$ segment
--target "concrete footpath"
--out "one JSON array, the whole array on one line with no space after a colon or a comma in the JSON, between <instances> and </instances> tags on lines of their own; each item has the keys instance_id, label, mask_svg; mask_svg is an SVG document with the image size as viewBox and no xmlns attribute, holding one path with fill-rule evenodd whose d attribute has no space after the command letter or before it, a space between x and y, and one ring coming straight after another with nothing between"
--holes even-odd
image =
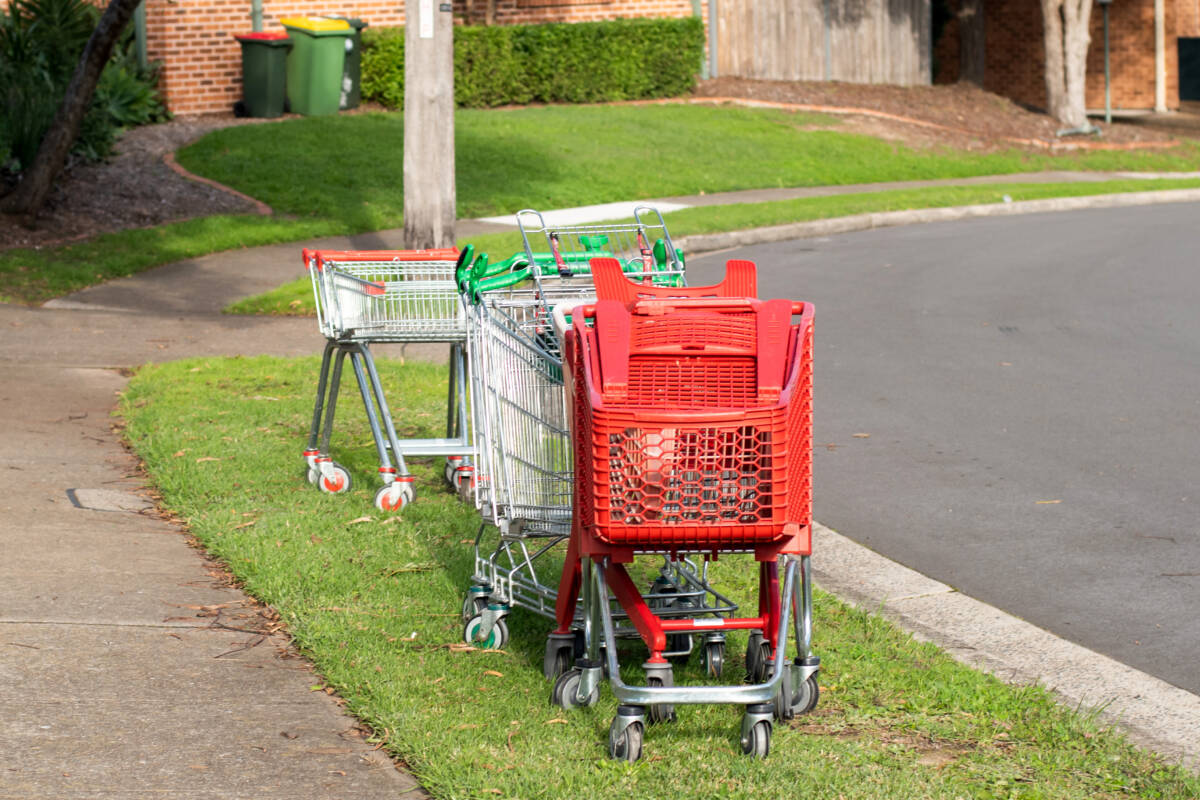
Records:
<instances>
[{"instance_id":1,"label":"concrete footpath","mask_svg":"<svg viewBox=\"0 0 1200 800\"><path fill-rule=\"evenodd\" d=\"M134 460L122 447L109 414L132 366L196 355L314 354L322 343L311 319L222 317L218 310L233 299L265 290L302 274L299 243L206 256L86 290L35 309L0 304L0 359L6 379L0 385L0 473L7 477L0 513L0 796L7 798L360 798L421 796L420 786L371 745L332 697L314 690L310 665L289 648L268 611L228 585L177 525L155 514ZM882 612L965 660L1015 682L1043 681L1074 704L1105 707L1142 743L1194 767L1200 766L1200 699L1051 636L903 568L821 528L814 562L821 585L864 607ZM307 246L369 248L398 246L395 231L317 242ZM508 228L494 221L463 221L460 236ZM413 348L407 355L425 358L442 349Z\"/></svg>"}]
</instances>

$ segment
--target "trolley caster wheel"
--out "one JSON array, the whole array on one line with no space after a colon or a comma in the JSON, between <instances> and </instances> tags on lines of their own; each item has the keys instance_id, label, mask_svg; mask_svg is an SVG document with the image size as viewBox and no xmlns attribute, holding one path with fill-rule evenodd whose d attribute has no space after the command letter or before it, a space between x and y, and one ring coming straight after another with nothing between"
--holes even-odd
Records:
<instances>
[{"instance_id":1,"label":"trolley caster wheel","mask_svg":"<svg viewBox=\"0 0 1200 800\"><path fill-rule=\"evenodd\" d=\"M306 479L309 484L316 485L320 477L320 472L318 468L311 464L306 464Z\"/></svg>"},{"instance_id":2,"label":"trolley caster wheel","mask_svg":"<svg viewBox=\"0 0 1200 800\"><path fill-rule=\"evenodd\" d=\"M810 676L792 693L790 709L793 716L808 713L815 709L819 701L819 689L816 674Z\"/></svg>"},{"instance_id":3,"label":"trolley caster wheel","mask_svg":"<svg viewBox=\"0 0 1200 800\"><path fill-rule=\"evenodd\" d=\"M772 726L769 721L760 720L751 727L748 734L741 742L743 754L758 759L764 759L769 755Z\"/></svg>"},{"instance_id":4,"label":"trolley caster wheel","mask_svg":"<svg viewBox=\"0 0 1200 800\"><path fill-rule=\"evenodd\" d=\"M720 678L723 670L725 653L725 642L710 642L705 645L703 656L703 660L706 676L713 678Z\"/></svg>"},{"instance_id":5,"label":"trolley caster wheel","mask_svg":"<svg viewBox=\"0 0 1200 800\"><path fill-rule=\"evenodd\" d=\"M561 637L552 637L547 642L543 664L543 674L549 680L556 680L572 668L575 656L575 650L574 643L562 644Z\"/></svg>"},{"instance_id":6,"label":"trolley caster wheel","mask_svg":"<svg viewBox=\"0 0 1200 800\"><path fill-rule=\"evenodd\" d=\"M462 464L462 458L452 456L447 458L446 464L444 470L444 476L447 482L456 487L455 474Z\"/></svg>"},{"instance_id":7,"label":"trolley caster wheel","mask_svg":"<svg viewBox=\"0 0 1200 800\"><path fill-rule=\"evenodd\" d=\"M595 686L581 704L578 698L578 688L583 673L578 669L571 669L562 673L555 682L550 699L551 704L567 710L595 705L599 699L599 687Z\"/></svg>"},{"instance_id":8,"label":"trolley caster wheel","mask_svg":"<svg viewBox=\"0 0 1200 800\"><path fill-rule=\"evenodd\" d=\"M750 635L746 655L746 677L748 682L752 684L759 684L765 682L770 671L771 665L771 656L769 643L763 638L761 633L755 632Z\"/></svg>"},{"instance_id":9,"label":"trolley caster wheel","mask_svg":"<svg viewBox=\"0 0 1200 800\"><path fill-rule=\"evenodd\" d=\"M467 496L475 489L475 482L474 467L467 465L456 468L450 478L450 482L460 496Z\"/></svg>"},{"instance_id":10,"label":"trolley caster wheel","mask_svg":"<svg viewBox=\"0 0 1200 800\"><path fill-rule=\"evenodd\" d=\"M621 728L619 718L614 720L610 727L609 738L609 755L611 759L633 763L641 758L644 730L642 723L634 721Z\"/></svg>"},{"instance_id":11,"label":"trolley caster wheel","mask_svg":"<svg viewBox=\"0 0 1200 800\"><path fill-rule=\"evenodd\" d=\"M352 479L348 469L335 462L328 462L328 468L319 468L317 484L321 491L332 494L346 493L352 488Z\"/></svg>"},{"instance_id":12,"label":"trolley caster wheel","mask_svg":"<svg viewBox=\"0 0 1200 800\"><path fill-rule=\"evenodd\" d=\"M674 722L677 718L673 705L665 703L651 704L646 708L647 720L649 724L656 724ZM657 677L650 677L647 681L647 686L654 687L660 687L664 685L663 680Z\"/></svg>"},{"instance_id":13,"label":"trolley caster wheel","mask_svg":"<svg viewBox=\"0 0 1200 800\"><path fill-rule=\"evenodd\" d=\"M410 503L415 499L415 493L409 482L394 482L379 489L374 498L374 505L378 510L386 512L397 512Z\"/></svg>"},{"instance_id":14,"label":"trolley caster wheel","mask_svg":"<svg viewBox=\"0 0 1200 800\"><path fill-rule=\"evenodd\" d=\"M478 594L470 593L464 597L461 613L462 620L464 624L468 622L477 615L481 615L483 611L487 608L488 602L486 596Z\"/></svg>"},{"instance_id":15,"label":"trolley caster wheel","mask_svg":"<svg viewBox=\"0 0 1200 800\"><path fill-rule=\"evenodd\" d=\"M507 626L503 619L497 619L494 623L491 633L485 639L479 635L483 624L482 615L475 615L464 626L463 638L465 643L484 649L502 649L507 644L508 638Z\"/></svg>"}]
</instances>

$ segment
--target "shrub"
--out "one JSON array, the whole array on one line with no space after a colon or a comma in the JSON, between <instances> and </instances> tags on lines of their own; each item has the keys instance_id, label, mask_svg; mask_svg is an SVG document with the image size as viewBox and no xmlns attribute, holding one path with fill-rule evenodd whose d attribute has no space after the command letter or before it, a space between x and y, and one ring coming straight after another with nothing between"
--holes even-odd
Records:
<instances>
[{"instance_id":1,"label":"shrub","mask_svg":"<svg viewBox=\"0 0 1200 800\"><path fill-rule=\"evenodd\" d=\"M83 0L13 0L6 13L0 13L0 103L4 103L5 113L0 115L0 172L18 173L31 163L53 120L82 51L99 19L99 8ZM167 115L156 90L157 68L141 69L136 62L132 29L127 29L119 40L97 86L91 106L71 152L87 161L106 158L121 128L165 119Z\"/></svg>"},{"instance_id":2,"label":"shrub","mask_svg":"<svg viewBox=\"0 0 1200 800\"><path fill-rule=\"evenodd\" d=\"M677 96L691 91L704 50L703 25L696 17L677 19L625 19L592 23L465 27L454 28L455 100L460 107L482 107L533 102L558 102L581 103ZM391 108L403 107L404 64L404 37L403 28L365 30L362 69L362 96Z\"/></svg>"}]
</instances>

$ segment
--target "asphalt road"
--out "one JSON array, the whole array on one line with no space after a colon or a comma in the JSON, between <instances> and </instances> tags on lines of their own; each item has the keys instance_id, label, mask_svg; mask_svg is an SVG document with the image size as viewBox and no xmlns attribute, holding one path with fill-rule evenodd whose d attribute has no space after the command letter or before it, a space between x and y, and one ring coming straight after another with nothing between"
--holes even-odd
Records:
<instances>
[{"instance_id":1,"label":"asphalt road","mask_svg":"<svg viewBox=\"0 0 1200 800\"><path fill-rule=\"evenodd\" d=\"M1200 268L1200 205L1180 204L918 225L748 248L689 260L692 284L715 281L726 258L749 258L760 265L760 296L810 300L816 305L815 517L826 525L914 569L1069 639L1191 691L1200 694Z\"/></svg>"}]
</instances>

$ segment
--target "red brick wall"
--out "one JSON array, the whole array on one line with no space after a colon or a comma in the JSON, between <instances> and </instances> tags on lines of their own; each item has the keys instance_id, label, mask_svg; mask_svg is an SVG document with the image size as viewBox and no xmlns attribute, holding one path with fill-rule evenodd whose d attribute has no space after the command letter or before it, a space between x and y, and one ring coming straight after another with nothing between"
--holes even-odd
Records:
<instances>
[{"instance_id":1,"label":"red brick wall","mask_svg":"<svg viewBox=\"0 0 1200 800\"><path fill-rule=\"evenodd\" d=\"M985 2L986 46L985 88L1035 108L1046 107L1042 14L1039 0L992 0ZM1110 7L1110 63L1112 104L1114 109L1149 109L1155 106L1154 0L1115 0ZM1178 35L1200 35L1189 32L1200 29L1200 19L1193 5L1177 0L1165 0L1166 96L1168 109L1179 107L1177 41ZM1092 8L1090 28L1091 43L1088 52L1087 107L1097 109L1104 107L1103 14L1098 4ZM952 19L934 48L938 69L934 83L949 83L958 79L958 23Z\"/></svg>"},{"instance_id":2,"label":"red brick wall","mask_svg":"<svg viewBox=\"0 0 1200 800\"><path fill-rule=\"evenodd\" d=\"M241 47L231 36L251 29L249 0L146 0L148 57L164 62L161 83L169 110L180 115L226 112L241 98ZM553 0L496 0L496 24L561 21L574 22L630 17L681 17L692 15L692 0L611 0L560 2ZM356 0L343 4L328 0L263 0L265 30L278 28L278 20L289 16L332 14L361 18L376 27L395 26L404 23L404 0ZM462 21L466 0L454 0L456 20ZM486 0L473 0L474 20L481 16Z\"/></svg>"}]
</instances>

